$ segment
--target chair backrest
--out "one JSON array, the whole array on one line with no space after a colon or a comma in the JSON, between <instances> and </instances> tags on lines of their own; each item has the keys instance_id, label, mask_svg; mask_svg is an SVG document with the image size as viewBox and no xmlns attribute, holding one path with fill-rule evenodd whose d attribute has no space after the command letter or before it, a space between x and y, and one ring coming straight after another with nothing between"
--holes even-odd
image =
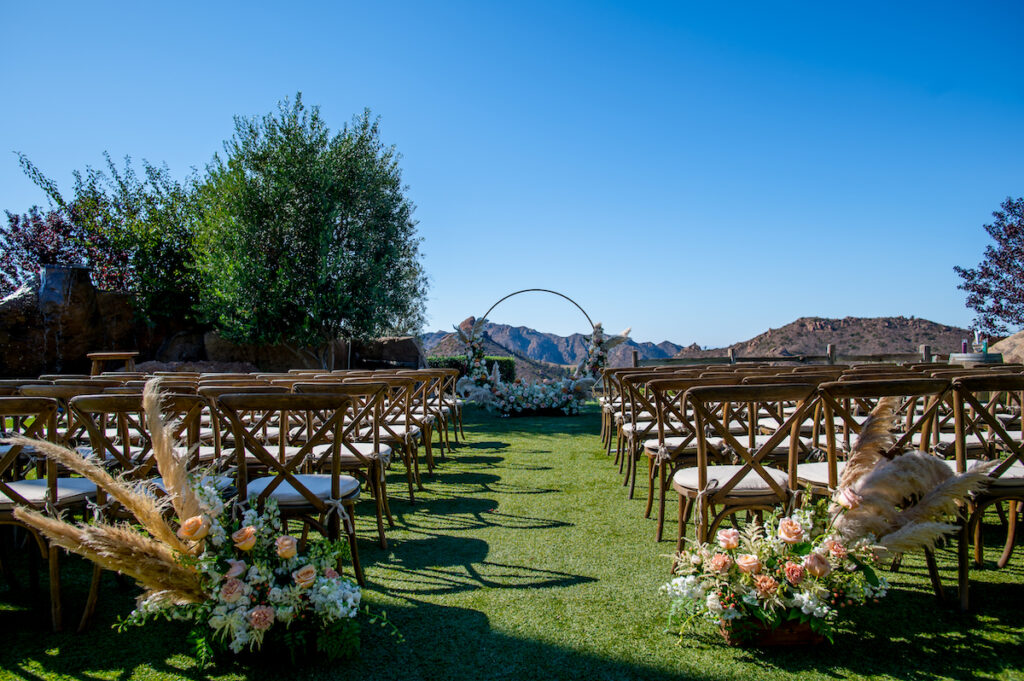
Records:
<instances>
[{"instance_id":1,"label":"chair backrest","mask_svg":"<svg viewBox=\"0 0 1024 681\"><path fill-rule=\"evenodd\" d=\"M40 397L6 396L0 398L0 439L17 435L33 439L53 441L58 403L55 399ZM27 471L34 467L31 452L24 445L13 444L0 444L0 492L16 504L32 506L32 504L8 485L8 482L22 479ZM56 465L48 458L45 469L49 492L48 499L55 499Z\"/></svg>"},{"instance_id":2,"label":"chair backrest","mask_svg":"<svg viewBox=\"0 0 1024 681\"><path fill-rule=\"evenodd\" d=\"M965 472L967 468L967 438L972 435L985 445L986 457L1003 459L989 472L989 477L1000 478L1014 465L1024 465L1024 437L1021 416L1024 405L1024 374L991 374L966 376L952 379L956 438L955 453L958 472ZM1001 415L1016 421L1016 428L1010 428L1000 419Z\"/></svg>"},{"instance_id":3,"label":"chair backrest","mask_svg":"<svg viewBox=\"0 0 1024 681\"><path fill-rule=\"evenodd\" d=\"M151 461L152 444L142 405L142 395L117 395L104 394L78 396L70 400L70 407L76 418L84 424L88 433L92 455L101 461L113 463L126 475L136 479L148 476L155 462Z\"/></svg>"},{"instance_id":4,"label":"chair backrest","mask_svg":"<svg viewBox=\"0 0 1024 681\"><path fill-rule=\"evenodd\" d=\"M297 394L327 394L348 396L351 400L350 413L342 433L342 442L347 451L362 461L366 461L366 457L353 443L360 440L362 433L369 432L375 455L380 452L380 429L375 426L380 422L389 386L384 382L370 383L312 382L314 383L298 383L293 386L293 391Z\"/></svg>"},{"instance_id":5,"label":"chair backrest","mask_svg":"<svg viewBox=\"0 0 1024 681\"><path fill-rule=\"evenodd\" d=\"M249 467L254 463L276 477L262 489L255 501L260 508L278 486L286 482L317 512L325 513L329 505L295 476L308 470L315 458L325 459L318 451L321 447L326 453L326 466L331 475L331 499L340 498L340 459L339 454L347 411L351 404L351 397L339 394L235 394L220 395L219 408L232 429L236 450L237 475L236 485L240 499L248 499ZM313 414L319 415L319 421L315 428L295 451L288 450L286 457L276 457L269 451L260 434L260 429L268 422L277 420L284 427L293 413L304 414L306 423L315 421ZM260 414L258 419L247 418L246 414ZM252 454L252 463L246 454Z\"/></svg>"},{"instance_id":6,"label":"chair backrest","mask_svg":"<svg viewBox=\"0 0 1024 681\"><path fill-rule=\"evenodd\" d=\"M684 439L677 449L689 449L696 441L696 428L693 423L693 416L687 405L685 394L690 388L711 385L723 385L723 380L725 385L736 385L740 380L734 377L730 379L708 379L685 377L664 377L657 376L647 382L647 389L654 402L659 446L664 447L667 436L674 433L682 435ZM713 408L715 412L721 409L723 404Z\"/></svg>"},{"instance_id":7,"label":"chair backrest","mask_svg":"<svg viewBox=\"0 0 1024 681\"><path fill-rule=\"evenodd\" d=\"M796 466L800 452L800 428L814 410L817 399L816 386L809 383L717 386L699 386L688 389L684 397L693 413L698 446L698 482L700 491L708 488L709 438L718 438L736 454L741 467L726 480L719 480L715 490L707 499L710 504L729 496L735 486L752 471L766 482L770 491L765 495L774 497L779 504L788 501L788 491L797 489ZM760 433L764 437L753 441L741 442L730 432L728 411L724 405L745 404L748 418L758 413L762 404L776 404L785 402L795 403L796 407L785 419ZM780 485L765 469L765 460L789 437L787 462L789 483L788 488ZM715 411L720 404L722 409Z\"/></svg>"}]
</instances>

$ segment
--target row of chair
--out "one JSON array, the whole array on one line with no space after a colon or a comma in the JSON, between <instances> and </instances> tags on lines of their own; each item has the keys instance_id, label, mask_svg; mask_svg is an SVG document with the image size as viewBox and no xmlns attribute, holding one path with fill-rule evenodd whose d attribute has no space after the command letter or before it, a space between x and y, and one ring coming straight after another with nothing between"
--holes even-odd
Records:
<instances>
[{"instance_id":1,"label":"row of chair","mask_svg":"<svg viewBox=\"0 0 1024 681\"><path fill-rule=\"evenodd\" d=\"M705 542L724 521L743 511L758 512L791 504L797 494L830 495L836 490L851 445L870 409L884 396L900 397L898 449L915 448L941 458L951 469L962 473L983 460L998 459L987 490L975 496L965 510L963 547L973 539L976 564L981 562L980 523L986 509L1004 503L1009 506L1007 540L998 565L1005 565L1012 551L1016 520L1024 495L1024 464L1022 460L1021 408L1024 399L1024 366L970 369L931 364L908 366L824 367L749 367L725 369L716 367L605 370L603 378L603 433L609 453L615 442L616 460L632 493L639 458L648 460L648 496L645 514L648 518L658 495L656 539L661 540L667 490L674 489L679 499L678 545L681 549L688 523L694 514L695 538ZM967 607L967 559L961 560L961 603Z\"/></svg>"},{"instance_id":2,"label":"row of chair","mask_svg":"<svg viewBox=\"0 0 1024 681\"><path fill-rule=\"evenodd\" d=\"M335 539L344 527L352 552L353 569L360 584L364 582L353 523L355 504L364 488L374 499L378 542L386 548L385 525L394 526L388 498L386 473L395 459L404 465L410 504L415 501L415 489L422 489L419 470L420 450L430 472L434 466L432 439L436 436L442 457L449 446L449 426L457 443L461 427L461 403L454 394L455 377L450 370L266 374L227 377L176 374L161 376L161 409L191 467L226 494L261 505L275 498L286 521L297 520ZM23 434L61 444L102 461L110 470L147 485L156 494L164 494L163 481L158 477L142 394L145 378L107 375L95 378L44 377L39 380L0 384L9 395L0 397L0 424L5 434ZM85 515L91 509L116 518L120 510L87 480L71 476L18 444L0 447L0 524L17 524L12 513L16 505ZM52 608L55 628L61 623L56 551L37 538L50 561Z\"/></svg>"}]
</instances>

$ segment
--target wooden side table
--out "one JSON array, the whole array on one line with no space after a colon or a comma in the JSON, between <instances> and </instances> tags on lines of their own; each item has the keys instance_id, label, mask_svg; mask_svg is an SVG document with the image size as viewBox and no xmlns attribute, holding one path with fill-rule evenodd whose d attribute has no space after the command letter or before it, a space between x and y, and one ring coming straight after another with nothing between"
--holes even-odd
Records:
<instances>
[{"instance_id":1,"label":"wooden side table","mask_svg":"<svg viewBox=\"0 0 1024 681\"><path fill-rule=\"evenodd\" d=\"M110 352L98 352L88 353L87 357L92 360L91 376L96 376L102 373L104 362L111 361L124 361L126 371L131 372L135 371L135 359L139 354L139 352L132 352L112 351Z\"/></svg>"}]
</instances>

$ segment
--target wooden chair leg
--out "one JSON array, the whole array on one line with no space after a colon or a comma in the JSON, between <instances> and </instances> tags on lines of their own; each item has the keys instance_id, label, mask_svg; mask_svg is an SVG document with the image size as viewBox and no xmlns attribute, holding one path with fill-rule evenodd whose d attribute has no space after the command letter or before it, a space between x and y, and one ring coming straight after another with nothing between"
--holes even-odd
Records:
<instances>
[{"instance_id":1,"label":"wooden chair leg","mask_svg":"<svg viewBox=\"0 0 1024 681\"><path fill-rule=\"evenodd\" d=\"M60 584L59 549L55 544L48 547L48 560L50 591L51 617L52 627L54 632L58 632L62 630L62 610L60 594Z\"/></svg>"},{"instance_id":2,"label":"wooden chair leg","mask_svg":"<svg viewBox=\"0 0 1024 681\"><path fill-rule=\"evenodd\" d=\"M656 475L655 466L655 461L652 456L646 455L648 466L648 473L647 477L648 481L648 491L644 515L645 518L649 518L653 509L655 479Z\"/></svg>"},{"instance_id":3,"label":"wooden chair leg","mask_svg":"<svg viewBox=\"0 0 1024 681\"><path fill-rule=\"evenodd\" d=\"M1007 535L1006 540L1002 554L997 562L997 566L1001 568L1005 567L1008 563L1010 559L1015 545L1017 530L1018 515L1021 509L1021 503L1016 500L1010 500L1007 515Z\"/></svg>"},{"instance_id":4,"label":"wooden chair leg","mask_svg":"<svg viewBox=\"0 0 1024 681\"><path fill-rule=\"evenodd\" d=\"M939 603L944 604L946 599L935 559L934 552L930 549L925 549L924 554L933 590Z\"/></svg>"},{"instance_id":5,"label":"wooden chair leg","mask_svg":"<svg viewBox=\"0 0 1024 681\"><path fill-rule=\"evenodd\" d=\"M99 592L102 570L98 565L94 565L90 588L85 608L80 621L78 629L79 633L85 631L94 614L98 602Z\"/></svg>"},{"instance_id":6,"label":"wooden chair leg","mask_svg":"<svg viewBox=\"0 0 1024 681\"><path fill-rule=\"evenodd\" d=\"M380 549L387 549L387 544L384 526L384 493L381 484L380 472L375 468L371 468L369 474L375 481L371 483L375 503L376 521L378 532L378 538Z\"/></svg>"},{"instance_id":7,"label":"wooden chair leg","mask_svg":"<svg viewBox=\"0 0 1024 681\"><path fill-rule=\"evenodd\" d=\"M352 563L357 582L362 587L366 587L365 577L359 560L357 540L354 529L354 523L352 523L352 531L350 532L348 527L345 528L350 548ZM347 505L348 511L351 518L354 518L354 505Z\"/></svg>"}]
</instances>

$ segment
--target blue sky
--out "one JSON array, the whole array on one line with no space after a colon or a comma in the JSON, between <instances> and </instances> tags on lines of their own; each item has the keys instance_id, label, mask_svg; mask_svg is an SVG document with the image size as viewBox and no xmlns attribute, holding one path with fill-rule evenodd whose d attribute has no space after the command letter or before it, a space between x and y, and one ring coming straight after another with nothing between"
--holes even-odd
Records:
<instances>
[{"instance_id":1,"label":"blue sky","mask_svg":"<svg viewBox=\"0 0 1024 681\"><path fill-rule=\"evenodd\" d=\"M802 316L916 316L963 326L972 320L952 266L978 264L987 241L982 226L1007 196L1024 196L1024 40L1024 6L1019 3L767 3L477 2L287 3L4 3L0 15L8 40L0 62L0 80L9 102L0 112L0 209L22 211L46 199L19 170L13 150L22 151L67 190L73 169L102 165L102 152L166 163L177 176L205 165L233 132L233 115L262 115L299 90L337 128L366 106L381 117L383 139L397 146L416 211L431 285L428 330L447 328L518 288L554 288L574 298L611 331L632 325L634 339L714 346L739 341ZM527 293L498 307L491 319L561 333L587 330L576 308L553 296Z\"/></svg>"}]
</instances>

